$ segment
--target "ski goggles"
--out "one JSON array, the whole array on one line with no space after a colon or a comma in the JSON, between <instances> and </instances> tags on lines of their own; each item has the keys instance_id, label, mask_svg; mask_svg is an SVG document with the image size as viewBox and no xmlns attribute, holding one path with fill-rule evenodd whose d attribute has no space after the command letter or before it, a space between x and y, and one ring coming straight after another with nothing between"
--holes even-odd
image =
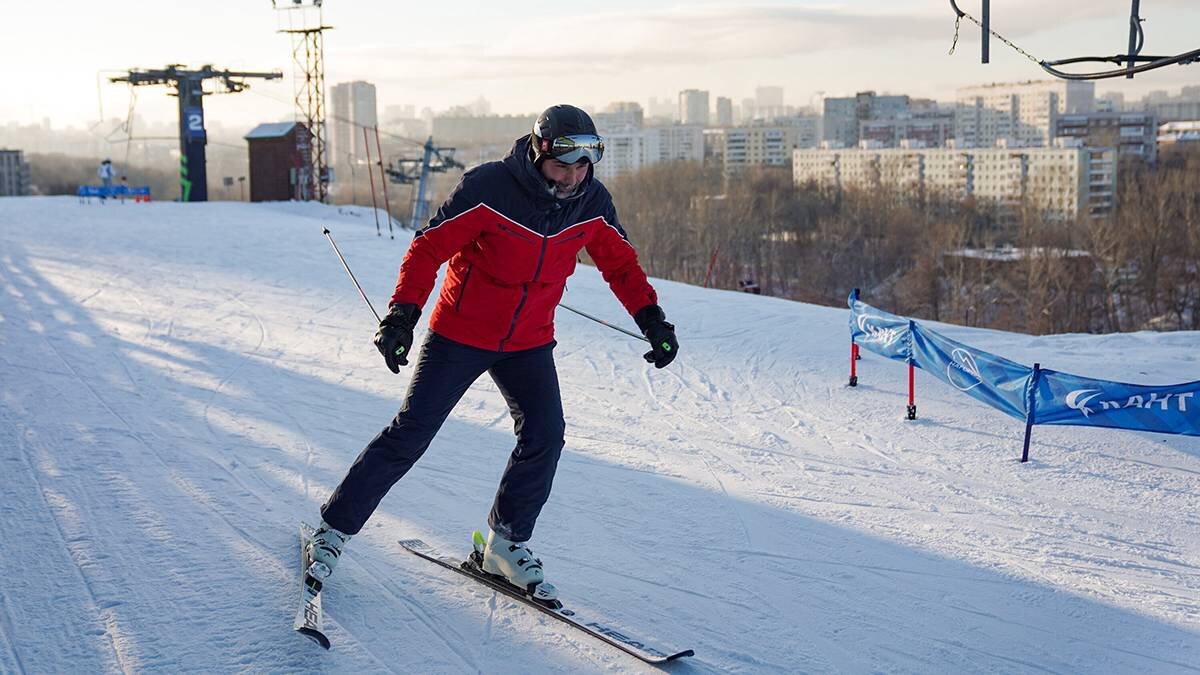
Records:
<instances>
[{"instance_id":1,"label":"ski goggles","mask_svg":"<svg viewBox=\"0 0 1200 675\"><path fill-rule=\"evenodd\" d=\"M588 159L593 165L601 160L604 150L604 141L599 135L580 134L556 137L551 141L543 140L543 154L567 164L573 164L583 159Z\"/></svg>"}]
</instances>

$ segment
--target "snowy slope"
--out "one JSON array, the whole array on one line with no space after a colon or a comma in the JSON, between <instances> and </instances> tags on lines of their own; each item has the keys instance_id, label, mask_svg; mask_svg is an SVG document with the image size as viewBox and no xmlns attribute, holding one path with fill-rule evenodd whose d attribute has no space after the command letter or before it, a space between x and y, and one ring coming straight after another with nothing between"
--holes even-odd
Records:
<instances>
[{"instance_id":1,"label":"snowy slope","mask_svg":"<svg viewBox=\"0 0 1200 675\"><path fill-rule=\"evenodd\" d=\"M378 308L385 304L409 235L378 238L369 213L312 205L178 204L80 205L72 197L0 200L0 672L228 671L647 672L644 664L401 551L396 539L418 537L448 550L467 550L470 530L481 528L512 443L511 420L491 380L476 382L418 467L399 483L349 549L325 599L333 650L325 653L289 629L296 595L296 521L310 519L362 447L395 412L411 370L390 374L371 344L375 323L319 232L327 224ZM563 594L663 643L697 652L669 669L682 672L1200 672L1200 440L1064 427L1036 427L1031 463L1018 464L1022 425L918 373L919 421L904 422L904 367L867 354L860 364L861 387L846 388L847 311L660 282L655 284L683 345L680 360L662 372L645 366L640 343L570 313L559 312L557 355L568 420L567 450L533 544ZM1114 380L1161 383L1200 379L1200 335L1193 333L1031 337L944 327L948 335L1019 361ZM632 327L595 270L582 267L569 284L566 303Z\"/></svg>"}]
</instances>

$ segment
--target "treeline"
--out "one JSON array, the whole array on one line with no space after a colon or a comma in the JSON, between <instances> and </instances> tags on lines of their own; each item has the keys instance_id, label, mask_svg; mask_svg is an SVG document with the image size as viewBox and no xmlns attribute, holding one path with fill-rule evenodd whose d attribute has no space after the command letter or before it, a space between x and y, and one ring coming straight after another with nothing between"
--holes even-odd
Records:
<instances>
[{"instance_id":1,"label":"treeline","mask_svg":"<svg viewBox=\"0 0 1200 675\"><path fill-rule=\"evenodd\" d=\"M1117 212L1103 219L1048 220L1029 207L1004 214L976 202L950 203L927 195L919 199L886 191L833 193L813 186L794 186L790 171L763 169L728 178L697 163L659 164L610 182L622 221L648 270L655 276L718 288L737 289L741 280L753 279L763 294L840 307L851 288L861 288L866 301L896 313L928 319L1038 334L1070 332L1200 329L1200 152L1165 154L1155 168L1132 162L1121 165Z\"/></svg>"}]
</instances>

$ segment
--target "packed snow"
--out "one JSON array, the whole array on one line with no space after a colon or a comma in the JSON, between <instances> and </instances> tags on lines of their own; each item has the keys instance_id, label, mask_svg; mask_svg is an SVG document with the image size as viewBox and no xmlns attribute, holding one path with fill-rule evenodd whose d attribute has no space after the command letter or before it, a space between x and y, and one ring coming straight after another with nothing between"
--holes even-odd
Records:
<instances>
[{"instance_id":1,"label":"packed snow","mask_svg":"<svg viewBox=\"0 0 1200 675\"><path fill-rule=\"evenodd\" d=\"M324 596L329 652L291 630L299 595L297 522L319 520L318 509L367 441L395 414L412 371L390 374L371 342L376 323L320 232L328 226L377 309L384 308L411 233L378 236L371 210L310 204L82 204L73 198L0 198L0 672L652 672L653 668L543 615L403 551L397 540L418 537L446 551L468 552L471 530L481 529L514 438L507 407L487 376L473 386L420 463L395 487L348 549ZM556 353L569 429L552 496L531 542L565 601L666 647L696 652L666 668L675 672L1068 672L1200 672L1200 439L1070 427L1035 427L1030 463L1018 463L1024 426L918 371L918 420L905 421L905 367L866 353L859 363L860 387L848 388L848 311L655 280L663 307L679 331L681 357L661 372L642 361L645 344L569 312L558 312ZM1200 333L1036 336L939 326L948 336L1018 361L1094 377L1149 384L1200 380ZM563 302L629 329L632 323L593 267L579 267Z\"/></svg>"}]
</instances>

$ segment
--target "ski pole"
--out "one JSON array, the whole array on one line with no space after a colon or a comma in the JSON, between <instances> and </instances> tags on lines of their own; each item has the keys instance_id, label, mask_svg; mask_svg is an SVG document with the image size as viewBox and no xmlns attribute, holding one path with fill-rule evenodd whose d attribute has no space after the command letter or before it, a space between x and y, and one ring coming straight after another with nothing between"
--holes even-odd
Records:
<instances>
[{"instance_id":1,"label":"ski pole","mask_svg":"<svg viewBox=\"0 0 1200 675\"><path fill-rule=\"evenodd\" d=\"M323 228L323 233L327 238L331 244L335 253L357 289L360 295L364 300L375 316L377 321L381 321L380 317L363 290L361 286L353 274L332 237L329 228Z\"/></svg>"},{"instance_id":2,"label":"ski pole","mask_svg":"<svg viewBox=\"0 0 1200 675\"><path fill-rule=\"evenodd\" d=\"M612 329L618 331L627 335L643 341L649 342L648 338L611 324L560 302L559 306Z\"/></svg>"}]
</instances>

